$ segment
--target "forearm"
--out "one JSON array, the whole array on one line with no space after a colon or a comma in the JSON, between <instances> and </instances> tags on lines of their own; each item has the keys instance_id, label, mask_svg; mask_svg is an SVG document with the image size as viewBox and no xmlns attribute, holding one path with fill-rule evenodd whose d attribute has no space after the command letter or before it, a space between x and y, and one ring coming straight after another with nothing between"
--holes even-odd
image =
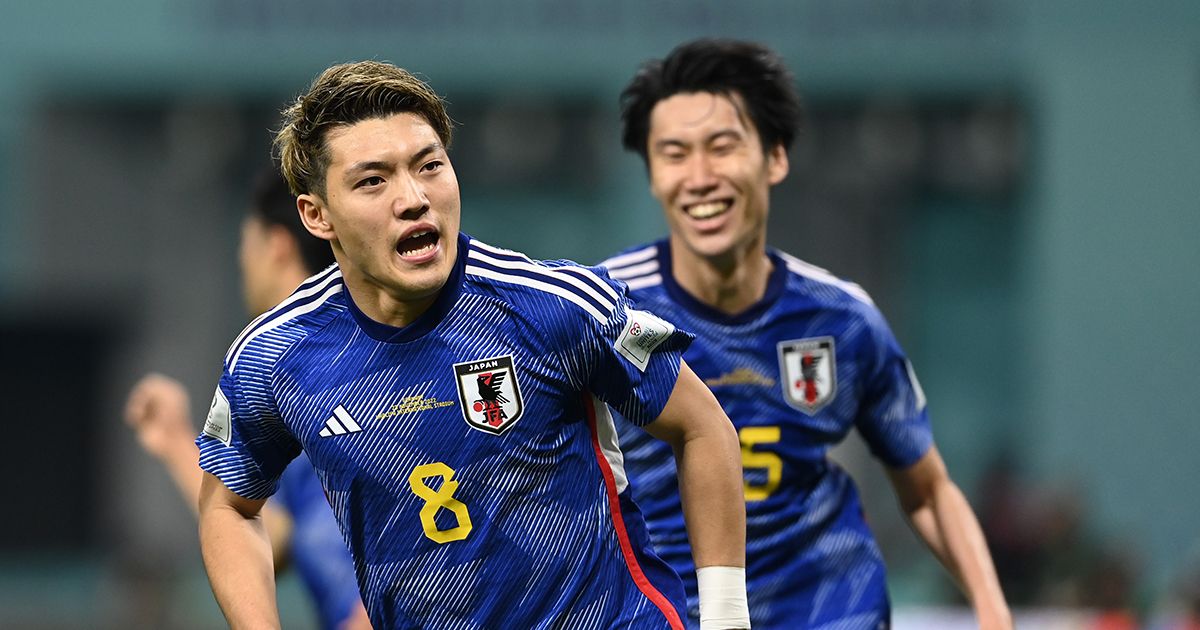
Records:
<instances>
[{"instance_id":1,"label":"forearm","mask_svg":"<svg viewBox=\"0 0 1200 630\"><path fill-rule=\"evenodd\" d=\"M701 630L749 627L745 580L745 511L740 454L732 427L723 419L714 433L686 440L676 448L679 485L686 527L691 545L699 592Z\"/></svg>"},{"instance_id":2,"label":"forearm","mask_svg":"<svg viewBox=\"0 0 1200 630\"><path fill-rule=\"evenodd\" d=\"M718 566L745 567L745 511L740 456L735 435L730 425L727 436L717 433L688 440L676 449L679 485L685 521L696 567Z\"/></svg>"},{"instance_id":3,"label":"forearm","mask_svg":"<svg viewBox=\"0 0 1200 630\"><path fill-rule=\"evenodd\" d=\"M685 364L681 364L680 375L664 410L656 420L646 427L653 435L670 443L675 455L682 506L699 585L701 629L749 627L745 582L745 509L739 444L736 432L712 394Z\"/></svg>"},{"instance_id":4,"label":"forearm","mask_svg":"<svg viewBox=\"0 0 1200 630\"><path fill-rule=\"evenodd\" d=\"M206 487L202 492L199 516L199 527L202 556L213 592L231 628L280 628L275 595L275 588L270 544L259 515L247 516L231 505L208 499L203 495L212 494Z\"/></svg>"},{"instance_id":5,"label":"forearm","mask_svg":"<svg viewBox=\"0 0 1200 630\"><path fill-rule=\"evenodd\" d=\"M947 479L936 485L929 501L913 510L908 515L914 529L952 576L975 610L981 628L1011 628L1011 617L997 578L991 557L977 519L961 491L953 481Z\"/></svg>"}]
</instances>

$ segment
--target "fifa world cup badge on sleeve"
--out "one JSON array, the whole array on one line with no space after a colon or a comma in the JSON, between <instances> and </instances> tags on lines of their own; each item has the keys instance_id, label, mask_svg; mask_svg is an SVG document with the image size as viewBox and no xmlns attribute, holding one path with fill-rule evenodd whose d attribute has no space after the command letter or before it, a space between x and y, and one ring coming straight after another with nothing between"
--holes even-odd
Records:
<instances>
[{"instance_id":1,"label":"fifa world cup badge on sleeve","mask_svg":"<svg viewBox=\"0 0 1200 630\"><path fill-rule=\"evenodd\" d=\"M220 441L226 445L230 446L232 430L230 406L228 401L218 385L215 392L208 415L203 427L203 433Z\"/></svg>"},{"instance_id":2,"label":"fifa world cup badge on sleeve","mask_svg":"<svg viewBox=\"0 0 1200 630\"><path fill-rule=\"evenodd\" d=\"M835 346L833 337L821 337L781 342L778 346L779 360L785 398L789 405L809 415L813 415L834 399L837 390L836 373Z\"/></svg>"},{"instance_id":3,"label":"fifa world cup badge on sleeve","mask_svg":"<svg viewBox=\"0 0 1200 630\"><path fill-rule=\"evenodd\" d=\"M523 411L523 404L512 355L454 364L454 369L462 412L468 424L474 428L496 435L503 433L521 418Z\"/></svg>"},{"instance_id":4,"label":"fifa world cup badge on sleeve","mask_svg":"<svg viewBox=\"0 0 1200 630\"><path fill-rule=\"evenodd\" d=\"M614 345L618 352L644 372L649 362L650 357L654 350L674 332L675 326L648 312L628 309L628 319L625 326Z\"/></svg>"}]
</instances>

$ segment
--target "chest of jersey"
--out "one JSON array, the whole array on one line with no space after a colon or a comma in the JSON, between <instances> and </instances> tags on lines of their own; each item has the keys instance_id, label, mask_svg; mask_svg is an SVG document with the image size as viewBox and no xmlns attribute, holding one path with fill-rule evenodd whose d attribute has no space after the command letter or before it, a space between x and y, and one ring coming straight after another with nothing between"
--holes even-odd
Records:
<instances>
[{"instance_id":1,"label":"chest of jersey","mask_svg":"<svg viewBox=\"0 0 1200 630\"><path fill-rule=\"evenodd\" d=\"M752 322L740 324L720 324L683 312L673 313L683 327L695 331L701 341L691 346L685 354L685 360L710 388L739 429L745 426L783 426L786 432L799 432L798 441L824 446L840 441L852 427L861 404L863 387L859 356L863 350L849 321L817 317L803 310L779 312Z\"/></svg>"},{"instance_id":2,"label":"chest of jersey","mask_svg":"<svg viewBox=\"0 0 1200 630\"><path fill-rule=\"evenodd\" d=\"M499 510L515 496L578 496L581 504L591 497L563 491L562 480L551 473L573 470L575 480L596 476L582 405L561 372L558 355L535 338L510 328L477 335L433 335L401 345L381 342L362 335L344 335L333 329L299 349L287 364L308 369L281 370L279 405L286 425L303 446L330 494L353 493L361 500L397 503L416 512L428 504L455 501L481 509L483 505ZM427 530L453 529L453 510L439 510L433 518L441 524ZM314 367L305 354L336 358ZM421 520L408 519L414 528Z\"/></svg>"}]
</instances>

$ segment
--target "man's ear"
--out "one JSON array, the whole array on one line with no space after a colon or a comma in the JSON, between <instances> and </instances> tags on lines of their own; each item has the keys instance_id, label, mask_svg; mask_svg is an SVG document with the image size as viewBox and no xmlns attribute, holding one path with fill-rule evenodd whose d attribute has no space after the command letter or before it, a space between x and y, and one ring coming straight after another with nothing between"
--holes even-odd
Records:
<instances>
[{"instance_id":1,"label":"man's ear","mask_svg":"<svg viewBox=\"0 0 1200 630\"><path fill-rule=\"evenodd\" d=\"M786 177L789 171L789 165L787 151L782 143L778 143L767 153L767 158L768 180L771 185L775 185L783 181Z\"/></svg>"},{"instance_id":2,"label":"man's ear","mask_svg":"<svg viewBox=\"0 0 1200 630\"><path fill-rule=\"evenodd\" d=\"M307 230L316 237L330 242L336 238L334 228L327 218L327 211L324 201L317 195L306 193L297 196L297 207L302 222Z\"/></svg>"}]
</instances>

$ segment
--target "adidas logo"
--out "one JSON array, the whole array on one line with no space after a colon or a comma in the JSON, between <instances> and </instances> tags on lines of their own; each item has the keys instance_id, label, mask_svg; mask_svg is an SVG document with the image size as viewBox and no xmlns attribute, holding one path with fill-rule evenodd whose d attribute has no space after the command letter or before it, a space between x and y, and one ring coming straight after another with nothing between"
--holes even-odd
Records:
<instances>
[{"instance_id":1,"label":"adidas logo","mask_svg":"<svg viewBox=\"0 0 1200 630\"><path fill-rule=\"evenodd\" d=\"M357 423L340 404L333 410L333 416L326 420L325 426L319 433L319 437L328 437L350 433L360 432L362 429Z\"/></svg>"}]
</instances>

